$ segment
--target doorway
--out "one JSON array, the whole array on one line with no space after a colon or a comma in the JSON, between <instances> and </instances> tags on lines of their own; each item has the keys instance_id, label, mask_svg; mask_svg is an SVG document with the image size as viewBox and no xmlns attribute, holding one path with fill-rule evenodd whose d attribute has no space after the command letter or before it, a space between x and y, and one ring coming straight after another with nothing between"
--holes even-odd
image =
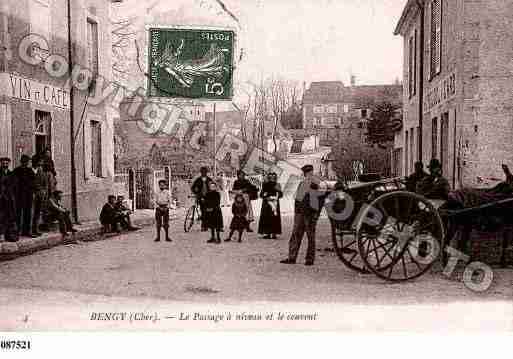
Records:
<instances>
[{"instance_id":1,"label":"doorway","mask_svg":"<svg viewBox=\"0 0 513 359\"><path fill-rule=\"evenodd\" d=\"M35 117L34 134L35 138L34 142L35 144L34 153L38 154L42 153L45 149L50 149L51 152L52 150L51 127L52 123L51 113L45 111L35 110Z\"/></svg>"}]
</instances>

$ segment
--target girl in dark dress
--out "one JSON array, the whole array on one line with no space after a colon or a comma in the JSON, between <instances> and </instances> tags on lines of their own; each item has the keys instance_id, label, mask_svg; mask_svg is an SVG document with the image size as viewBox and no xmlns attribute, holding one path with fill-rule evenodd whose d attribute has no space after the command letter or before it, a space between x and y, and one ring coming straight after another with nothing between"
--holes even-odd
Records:
<instances>
[{"instance_id":1,"label":"girl in dark dress","mask_svg":"<svg viewBox=\"0 0 513 359\"><path fill-rule=\"evenodd\" d=\"M263 184L260 196L263 200L258 229L258 234L264 234L264 239L276 239L276 235L281 235L281 229L280 199L284 196L281 187L277 181L277 177L276 173L270 173L267 178L267 181Z\"/></svg>"},{"instance_id":2,"label":"girl in dark dress","mask_svg":"<svg viewBox=\"0 0 513 359\"><path fill-rule=\"evenodd\" d=\"M239 234L238 242L240 243L242 238L243 231L247 229L248 225L248 221L247 217L248 213L248 208L244 198L242 194L237 194L235 198L232 206L232 210L233 216L230 226L230 232L229 236L225 241L227 242L231 241L232 236L236 230Z\"/></svg>"},{"instance_id":3,"label":"girl in dark dress","mask_svg":"<svg viewBox=\"0 0 513 359\"><path fill-rule=\"evenodd\" d=\"M251 201L257 198L258 194L258 190L250 181L246 179L245 173L240 169L237 173L237 180L234 181L233 187L231 191L233 195L242 194L248 208L248 216L247 214L248 223L247 232L253 232L249 224L254 221L254 216Z\"/></svg>"},{"instance_id":4,"label":"girl in dark dress","mask_svg":"<svg viewBox=\"0 0 513 359\"><path fill-rule=\"evenodd\" d=\"M215 243L219 244L221 242L220 237L220 233L223 228L223 221L222 212L220 204L221 202L221 198L220 194L214 181L209 184L209 191L206 193L204 202L205 210L204 218L206 223L207 228L209 228L211 232L211 239L206 242L209 243Z\"/></svg>"}]
</instances>

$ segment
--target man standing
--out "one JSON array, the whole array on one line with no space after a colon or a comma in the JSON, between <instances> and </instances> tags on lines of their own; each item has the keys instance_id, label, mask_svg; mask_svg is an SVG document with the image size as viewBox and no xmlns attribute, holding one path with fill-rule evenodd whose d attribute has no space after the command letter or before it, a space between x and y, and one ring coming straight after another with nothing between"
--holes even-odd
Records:
<instances>
[{"instance_id":1,"label":"man standing","mask_svg":"<svg viewBox=\"0 0 513 359\"><path fill-rule=\"evenodd\" d=\"M432 159L428 167L430 174L420 181L417 186L417 193L418 193L430 199L447 200L450 189L449 182L442 175L442 167L440 161L437 159Z\"/></svg>"},{"instance_id":2,"label":"man standing","mask_svg":"<svg viewBox=\"0 0 513 359\"><path fill-rule=\"evenodd\" d=\"M207 176L208 172L208 167L201 167L200 170L201 175L194 181L192 185L191 190L196 197L199 203L202 216L203 216L206 210L205 205L205 197L209 189L210 184L214 180ZM206 222L205 224L202 217L201 230L203 231L207 231Z\"/></svg>"},{"instance_id":3,"label":"man standing","mask_svg":"<svg viewBox=\"0 0 513 359\"><path fill-rule=\"evenodd\" d=\"M294 218L293 231L289 243L289 255L287 259L281 261L281 263L288 264L295 264L303 237L306 231L308 241L305 265L310 266L314 264L315 256L315 231L317 222L322 206L322 202L320 196L316 192L319 188L320 181L313 175L313 165L304 165L302 169L304 176L304 180L299 183L295 197Z\"/></svg>"},{"instance_id":4,"label":"man standing","mask_svg":"<svg viewBox=\"0 0 513 359\"><path fill-rule=\"evenodd\" d=\"M14 193L14 183L12 173L9 169L9 167L11 160L5 156L0 159L0 236L3 235L6 241L17 241L16 224L16 213Z\"/></svg>"},{"instance_id":5,"label":"man standing","mask_svg":"<svg viewBox=\"0 0 513 359\"><path fill-rule=\"evenodd\" d=\"M42 165L41 160L35 157L32 160L32 166L34 170L34 196L32 226L32 235L36 237L42 235L39 231L39 220L42 215L47 213L47 209L48 193L50 185L49 173L45 172Z\"/></svg>"},{"instance_id":6,"label":"man standing","mask_svg":"<svg viewBox=\"0 0 513 359\"><path fill-rule=\"evenodd\" d=\"M28 166L31 160L29 156L25 154L21 156L20 161L21 165L13 170L13 174L16 188L15 191L16 215L17 227L22 236L31 237L36 237L31 234L32 217L32 210L34 186L34 181L35 175L33 169Z\"/></svg>"},{"instance_id":7,"label":"man standing","mask_svg":"<svg viewBox=\"0 0 513 359\"><path fill-rule=\"evenodd\" d=\"M416 190L417 184L421 182L428 174L424 171L424 167L422 162L418 161L416 161L414 167L414 171L411 175L407 177L406 182L406 186L407 190L411 192L415 192Z\"/></svg>"}]
</instances>

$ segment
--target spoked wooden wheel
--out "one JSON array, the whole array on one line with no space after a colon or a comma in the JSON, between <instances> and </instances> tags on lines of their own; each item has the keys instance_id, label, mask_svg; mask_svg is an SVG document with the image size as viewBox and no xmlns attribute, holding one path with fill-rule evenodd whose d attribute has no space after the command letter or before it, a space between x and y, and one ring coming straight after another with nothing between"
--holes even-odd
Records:
<instances>
[{"instance_id":1,"label":"spoked wooden wheel","mask_svg":"<svg viewBox=\"0 0 513 359\"><path fill-rule=\"evenodd\" d=\"M366 268L358 250L357 240L354 231L342 230L342 225L331 219L332 236L332 240L336 254L345 266L360 273L371 273Z\"/></svg>"},{"instance_id":2,"label":"spoked wooden wheel","mask_svg":"<svg viewBox=\"0 0 513 359\"><path fill-rule=\"evenodd\" d=\"M427 272L438 258L443 247L444 233L443 223L437 211L428 199L410 192L398 191L380 196L365 208L358 220L357 229L357 237L359 253L366 267L379 277L391 281L403 281L416 278Z\"/></svg>"},{"instance_id":3,"label":"spoked wooden wheel","mask_svg":"<svg viewBox=\"0 0 513 359\"><path fill-rule=\"evenodd\" d=\"M184 230L186 233L190 231L193 226L196 219L196 212L200 212L196 209L197 205L193 205L187 210L184 222Z\"/></svg>"}]
</instances>

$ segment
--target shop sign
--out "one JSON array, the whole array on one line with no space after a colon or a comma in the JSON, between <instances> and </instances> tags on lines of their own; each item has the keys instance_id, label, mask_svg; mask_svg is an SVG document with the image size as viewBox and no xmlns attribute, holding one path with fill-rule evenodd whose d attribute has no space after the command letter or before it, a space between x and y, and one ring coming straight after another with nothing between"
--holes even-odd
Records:
<instances>
[{"instance_id":1,"label":"shop sign","mask_svg":"<svg viewBox=\"0 0 513 359\"><path fill-rule=\"evenodd\" d=\"M0 95L2 95L43 105L45 105L68 110L70 109L70 101L69 90L46 84L14 74L2 72L4 73L0 73Z\"/></svg>"},{"instance_id":2,"label":"shop sign","mask_svg":"<svg viewBox=\"0 0 513 359\"><path fill-rule=\"evenodd\" d=\"M427 92L424 105L424 112L429 112L434 108L448 101L454 97L456 93L456 77L455 73L452 73L437 83L431 90Z\"/></svg>"}]
</instances>

